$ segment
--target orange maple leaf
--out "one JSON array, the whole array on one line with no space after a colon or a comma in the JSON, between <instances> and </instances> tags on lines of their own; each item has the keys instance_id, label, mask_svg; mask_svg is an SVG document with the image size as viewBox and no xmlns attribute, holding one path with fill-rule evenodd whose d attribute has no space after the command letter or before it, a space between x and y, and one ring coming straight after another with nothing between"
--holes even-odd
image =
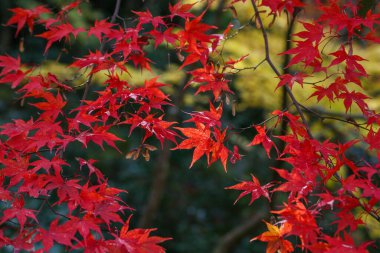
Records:
<instances>
[{"instance_id":1,"label":"orange maple leaf","mask_svg":"<svg viewBox=\"0 0 380 253\"><path fill-rule=\"evenodd\" d=\"M285 235L291 231L291 226L289 223L285 223L280 226L282 227L278 227L269 223L265 222L268 229L269 230L265 232L258 236L251 239L251 241L258 240L265 242L268 242L266 253L275 253L279 250L282 253L284 253L293 252L294 250L293 246L290 241L284 239L284 235Z\"/></svg>"}]
</instances>

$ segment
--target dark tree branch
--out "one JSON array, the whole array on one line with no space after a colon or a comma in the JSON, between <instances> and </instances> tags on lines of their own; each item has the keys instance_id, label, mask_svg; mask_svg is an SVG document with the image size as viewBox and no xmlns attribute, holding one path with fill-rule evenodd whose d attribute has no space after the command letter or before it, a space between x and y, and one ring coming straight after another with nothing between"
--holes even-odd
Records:
<instances>
[{"instance_id":1,"label":"dark tree branch","mask_svg":"<svg viewBox=\"0 0 380 253\"><path fill-rule=\"evenodd\" d=\"M255 0L251 0L252 5L254 9L255 15L261 30L263 38L264 39L266 60L276 75L280 77L280 72L276 67L270 57L269 44L267 33L265 29L257 6ZM311 139L315 139L311 131L303 111L302 108L306 108L298 102L288 85L286 83L285 87L288 94L296 108L297 111L300 116L303 123L307 131L308 135ZM367 210L364 205L360 202L360 198L356 197L352 192L349 192L349 195L357 199L364 211L374 218L380 223L380 217L375 211L371 210ZM341 177L335 172L334 177L338 182L342 183L343 181Z\"/></svg>"},{"instance_id":2,"label":"dark tree branch","mask_svg":"<svg viewBox=\"0 0 380 253\"><path fill-rule=\"evenodd\" d=\"M91 73L88 78L86 82L85 81L85 86L84 93L83 93L81 105L82 105L84 100L87 98L90 87L91 86L94 73ZM121 2L121 0L116 0L116 2L114 10L110 23L114 23L115 22L117 17L120 10ZM103 53L105 47L106 41L104 40L102 40L100 47L100 52ZM93 69L96 67L94 66L91 68Z\"/></svg>"},{"instance_id":3,"label":"dark tree branch","mask_svg":"<svg viewBox=\"0 0 380 253\"><path fill-rule=\"evenodd\" d=\"M167 180L170 174L170 162L171 154L170 149L166 148L161 150L153 170L153 180L148 199L143 211L142 215L138 223L139 227L151 227L154 219L159 210L163 195L164 195L167 183ZM173 103L177 107L171 107L169 111L168 118L169 121L178 121L180 110L178 109L183 103L183 99L184 93L182 90L188 82L191 76L187 74L183 81L173 99Z\"/></svg>"},{"instance_id":4,"label":"dark tree branch","mask_svg":"<svg viewBox=\"0 0 380 253\"><path fill-rule=\"evenodd\" d=\"M345 123L350 124L359 128L369 131L371 129L367 129L369 128L362 126L365 125L367 124L365 123L360 124L355 121L355 119L364 119L363 115L347 115L339 113L329 112L324 111L317 108L309 108L303 105L301 105L305 112L314 115L322 120L328 119L336 121L344 122Z\"/></svg>"},{"instance_id":5,"label":"dark tree branch","mask_svg":"<svg viewBox=\"0 0 380 253\"><path fill-rule=\"evenodd\" d=\"M225 234L225 235L220 238L219 242L215 248L214 247L213 253L228 253L233 252L233 249L236 244L243 238L248 234L252 232L255 226L266 216L268 212L261 211L257 213L256 213L246 220L241 224Z\"/></svg>"},{"instance_id":6,"label":"dark tree branch","mask_svg":"<svg viewBox=\"0 0 380 253\"><path fill-rule=\"evenodd\" d=\"M255 16L260 27L260 28L263 38L265 46L265 57L266 61L274 72L278 77L282 75L281 74L274 64L270 57L269 44L268 36L261 18L260 13L257 6L255 2L255 0L251 0L252 5L254 9L255 15ZM300 104L295 97L288 85L287 84L284 86L290 98L295 106L298 113L299 114L309 136L309 137L313 138L313 136L310 130L310 128L303 112L301 108Z\"/></svg>"},{"instance_id":7,"label":"dark tree branch","mask_svg":"<svg viewBox=\"0 0 380 253\"><path fill-rule=\"evenodd\" d=\"M251 232L253 227L257 225L257 223L266 215L263 213L259 215L252 216L250 220L241 224L237 226L232 230L224 235L221 239L217 246L214 250L214 253L224 253L231 252L234 246L244 237L250 232ZM293 32L294 28L295 20L297 13L300 11L298 7L296 11L295 11L288 28L285 39L285 51L291 48L291 36ZM251 69L256 70L262 63L267 62L271 62L269 55L269 49L268 42L265 46L266 52L266 57L260 62L255 66L241 69L237 69L237 73L243 70ZM288 96L286 86L282 87L282 108L288 108L290 105L288 100ZM283 64L282 63L283 74L286 74L290 72L290 69L285 67L290 63L290 55L286 54L284 57ZM280 134L285 136L287 127L287 121L283 120L281 123ZM282 151L285 144L281 142L281 146L278 150ZM257 13L255 9L255 15L258 15L258 11ZM278 116L276 116L269 118L271 119ZM263 27L261 22L260 26ZM277 160L277 161L281 162L281 160ZM271 176L274 177L275 175Z\"/></svg>"},{"instance_id":8,"label":"dark tree branch","mask_svg":"<svg viewBox=\"0 0 380 253\"><path fill-rule=\"evenodd\" d=\"M142 215L138 223L138 227L144 228L151 227L152 223L158 212L163 195L165 191L167 179L169 175L170 169L170 156L171 158L170 150L167 148L159 151L159 158L155 161L156 165L153 169L153 180L148 199L143 211Z\"/></svg>"}]
</instances>

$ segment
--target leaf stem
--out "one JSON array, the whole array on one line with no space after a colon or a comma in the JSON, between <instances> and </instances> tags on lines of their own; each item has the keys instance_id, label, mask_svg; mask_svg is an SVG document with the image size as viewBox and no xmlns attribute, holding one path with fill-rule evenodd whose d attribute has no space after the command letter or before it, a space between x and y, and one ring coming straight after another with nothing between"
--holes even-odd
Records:
<instances>
[{"instance_id":1,"label":"leaf stem","mask_svg":"<svg viewBox=\"0 0 380 253\"><path fill-rule=\"evenodd\" d=\"M85 83L85 87L81 102L81 105L83 105L85 99L87 98L90 87L92 83L94 72L93 74L91 70L91 73ZM114 23L117 17L120 10L121 2L121 0L116 0L115 8L112 16L111 19L110 23ZM103 38L100 47L100 52L102 53L104 50L106 42ZM92 71L95 67L95 64L92 68Z\"/></svg>"},{"instance_id":2,"label":"leaf stem","mask_svg":"<svg viewBox=\"0 0 380 253\"><path fill-rule=\"evenodd\" d=\"M268 37L261 18L258 8L255 2L255 0L251 0L252 6L253 6L257 21L260 27L261 32L264 40L265 48L265 59L266 61L274 72L278 77L282 75L281 74L274 64L270 56L269 45ZM286 88L286 91L291 99L296 108L297 111L300 116L303 123L310 138L314 138L310 130L310 128L303 112L301 108L300 104L295 97L288 85L283 86Z\"/></svg>"}]
</instances>

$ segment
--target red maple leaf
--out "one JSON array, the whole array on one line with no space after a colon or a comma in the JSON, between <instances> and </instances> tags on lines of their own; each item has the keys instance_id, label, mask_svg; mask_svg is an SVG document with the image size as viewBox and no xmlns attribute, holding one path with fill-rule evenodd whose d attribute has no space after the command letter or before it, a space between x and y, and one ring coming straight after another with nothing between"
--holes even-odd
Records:
<instances>
[{"instance_id":1,"label":"red maple leaf","mask_svg":"<svg viewBox=\"0 0 380 253\"><path fill-rule=\"evenodd\" d=\"M85 131L80 134L75 138L80 142L81 142L86 148L89 141L92 141L99 146L104 150L103 143L104 142L106 143L120 152L120 150L116 147L115 142L116 141L123 141L123 140L108 131L109 130L109 126L94 126L91 131Z\"/></svg>"},{"instance_id":2,"label":"red maple leaf","mask_svg":"<svg viewBox=\"0 0 380 253\"><path fill-rule=\"evenodd\" d=\"M29 70L25 72L21 71L22 70L18 70L14 73L9 73L5 75L0 79L0 83L11 83L11 87L14 88L16 88L21 82L30 71L31 73L31 70Z\"/></svg>"},{"instance_id":3,"label":"red maple leaf","mask_svg":"<svg viewBox=\"0 0 380 253\"><path fill-rule=\"evenodd\" d=\"M265 222L268 229L269 230L265 232L258 236L251 239L251 241L258 240L268 243L266 251L266 253L274 253L278 252L285 253L293 252L295 250L294 249L290 241L284 239L284 235L285 236L291 231L292 227L289 223L286 222L282 224L280 228L276 226L269 223Z\"/></svg>"},{"instance_id":4,"label":"red maple leaf","mask_svg":"<svg viewBox=\"0 0 380 253\"><path fill-rule=\"evenodd\" d=\"M348 82L347 80L340 77L337 77L333 83L332 83L327 87L317 86L319 85L312 86L318 91L316 91L309 97L317 96L317 101L320 101L322 98L327 97L330 102L333 102L336 97L342 92L348 92L347 87Z\"/></svg>"},{"instance_id":5,"label":"red maple leaf","mask_svg":"<svg viewBox=\"0 0 380 253\"><path fill-rule=\"evenodd\" d=\"M120 231L120 236L114 235L116 239L115 242L117 243L111 248L111 252L123 252L146 253L150 252L159 253L165 253L165 249L158 244L173 238L167 238L156 236L150 236L150 233L157 229L129 229L129 224L131 216L130 216L123 226Z\"/></svg>"},{"instance_id":6,"label":"red maple leaf","mask_svg":"<svg viewBox=\"0 0 380 253\"><path fill-rule=\"evenodd\" d=\"M15 198L13 202L11 207L3 211L2 218L0 221L0 224L2 224L8 220L10 220L17 217L18 223L19 221L21 232L24 228L25 222L26 222L28 217L29 218L33 219L35 222L39 223L35 215L34 210L24 208L24 199L21 194L20 196Z\"/></svg>"},{"instance_id":7,"label":"red maple leaf","mask_svg":"<svg viewBox=\"0 0 380 253\"><path fill-rule=\"evenodd\" d=\"M200 86L196 92L195 95L208 91L212 91L215 101L219 99L222 93L225 92L234 94L230 89L228 83L230 82L226 78L224 73L219 73L215 67L214 64L210 63L203 67L190 72L193 77L191 81L187 85L187 86L191 83L198 83Z\"/></svg>"},{"instance_id":8,"label":"red maple leaf","mask_svg":"<svg viewBox=\"0 0 380 253\"><path fill-rule=\"evenodd\" d=\"M184 121L187 122L196 122L204 124L209 127L215 127L213 126L221 127L221 123L220 121L222 114L223 108L223 104L220 104L216 109L214 106L210 101L209 106L210 104L210 110L208 111L194 112L188 114L191 115L191 119Z\"/></svg>"},{"instance_id":9,"label":"red maple leaf","mask_svg":"<svg viewBox=\"0 0 380 253\"><path fill-rule=\"evenodd\" d=\"M201 123L196 123L196 128L185 128L176 127L174 128L180 130L187 138L187 139L183 141L172 150L181 149L190 149L195 148L193 154L192 163L191 161L190 168L191 168L195 162L199 159L204 155L206 155L209 161L210 148L211 149L213 143L210 137L211 133L210 129Z\"/></svg>"},{"instance_id":10,"label":"red maple leaf","mask_svg":"<svg viewBox=\"0 0 380 253\"><path fill-rule=\"evenodd\" d=\"M108 22L106 21L108 20L99 20L101 21L95 20L95 24L89 30L87 34L89 36L94 35L100 42L102 39L102 35L107 35L112 32L112 30L111 28L116 25Z\"/></svg>"},{"instance_id":11,"label":"red maple leaf","mask_svg":"<svg viewBox=\"0 0 380 253\"><path fill-rule=\"evenodd\" d=\"M195 17L193 16L195 15L189 12L191 8L195 5L195 3L191 4L182 4L181 2L177 2L176 4L172 6L169 2L169 10L171 14L170 15L171 20L174 18L172 17L178 16L184 19Z\"/></svg>"},{"instance_id":12,"label":"red maple leaf","mask_svg":"<svg viewBox=\"0 0 380 253\"><path fill-rule=\"evenodd\" d=\"M36 92L34 93L29 94L26 96L41 97L43 98L47 101L43 102L31 103L30 104L43 111L45 111L41 114L40 118L50 119L53 121L57 118L59 114L62 114L62 109L66 104L59 92L55 97L52 93L48 92Z\"/></svg>"},{"instance_id":13,"label":"red maple leaf","mask_svg":"<svg viewBox=\"0 0 380 253\"><path fill-rule=\"evenodd\" d=\"M2 69L0 73L0 76L2 76L8 73L12 72L16 72L20 69L21 65L20 58L19 56L16 58L13 57L8 55L0 55L0 67L2 67Z\"/></svg>"},{"instance_id":14,"label":"red maple leaf","mask_svg":"<svg viewBox=\"0 0 380 253\"><path fill-rule=\"evenodd\" d=\"M254 201L262 196L266 198L270 201L271 201L269 195L268 189L272 187L274 185L271 183L269 183L263 186L261 186L259 180L251 174L252 180L253 181L244 181L235 185L228 187L224 188L226 189L243 191L238 197L234 203L235 204L243 197L249 194L251 194L251 199L249 203L250 206Z\"/></svg>"},{"instance_id":15,"label":"red maple leaf","mask_svg":"<svg viewBox=\"0 0 380 253\"><path fill-rule=\"evenodd\" d=\"M173 33L173 27L170 27L163 32L155 29L149 32L149 34L153 36L155 39L155 48L157 48L164 40L168 43L170 44L174 44L177 41L178 37L177 35Z\"/></svg>"},{"instance_id":16,"label":"red maple leaf","mask_svg":"<svg viewBox=\"0 0 380 253\"><path fill-rule=\"evenodd\" d=\"M141 128L145 130L145 135L143 139L143 143L148 138L153 135L159 140L162 147L165 140L169 140L176 143L175 137L179 135L169 128L177 122L172 122L164 121L163 118L164 115L159 116L161 117L156 118L151 113L144 118L138 115L134 114L126 120L120 123L123 124L130 124L131 126L129 135L137 127Z\"/></svg>"},{"instance_id":17,"label":"red maple leaf","mask_svg":"<svg viewBox=\"0 0 380 253\"><path fill-rule=\"evenodd\" d=\"M17 29L15 35L15 37L17 37L20 31L25 25L25 23L28 27L30 32L32 33L35 20L39 18L41 14L46 13L50 13L50 10L46 8L43 6L38 6L32 9L14 8L9 10L14 13L12 17L10 18L6 24L8 26L13 24L17 24Z\"/></svg>"},{"instance_id":18,"label":"red maple leaf","mask_svg":"<svg viewBox=\"0 0 380 253\"><path fill-rule=\"evenodd\" d=\"M286 74L279 76L280 80L280 81L277 86L276 89L282 86L287 85L288 85L291 90L295 82L299 83L301 86L302 88L303 86L303 80L307 75L304 74L299 72L300 73L293 74L295 75Z\"/></svg>"},{"instance_id":19,"label":"red maple leaf","mask_svg":"<svg viewBox=\"0 0 380 253\"><path fill-rule=\"evenodd\" d=\"M75 28L69 23L64 23L62 24L49 27L48 31L45 32L35 36L39 37L44 38L48 41L46 46L45 49L45 54L54 42L61 41L64 37L66 41L67 39L68 41L70 34L74 35L74 37L76 37L78 33L84 31L84 29L82 28Z\"/></svg>"},{"instance_id":20,"label":"red maple leaf","mask_svg":"<svg viewBox=\"0 0 380 253\"><path fill-rule=\"evenodd\" d=\"M137 29L141 29L141 26L144 24L152 24L155 30L159 25L167 26L166 25L162 18L162 17L159 16L153 17L150 11L148 10L147 10L143 12L131 11L134 13L139 17L139 22L137 26Z\"/></svg>"},{"instance_id":21,"label":"red maple leaf","mask_svg":"<svg viewBox=\"0 0 380 253\"><path fill-rule=\"evenodd\" d=\"M355 102L358 107L364 112L367 110L368 106L364 100L370 98L364 94L360 92L354 91L349 91L347 92L343 92L339 94L338 98L339 98L343 99L344 105L346 109L346 113L351 108L352 102Z\"/></svg>"},{"instance_id":22,"label":"red maple leaf","mask_svg":"<svg viewBox=\"0 0 380 253\"><path fill-rule=\"evenodd\" d=\"M260 144L262 144L269 158L270 156L270 151L272 147L273 146L276 150L278 154L279 152L277 148L273 142L266 134L266 128L264 124L264 127L258 125L254 128L256 129L258 133L254 138L251 143L248 144L248 146L252 146Z\"/></svg>"}]
</instances>

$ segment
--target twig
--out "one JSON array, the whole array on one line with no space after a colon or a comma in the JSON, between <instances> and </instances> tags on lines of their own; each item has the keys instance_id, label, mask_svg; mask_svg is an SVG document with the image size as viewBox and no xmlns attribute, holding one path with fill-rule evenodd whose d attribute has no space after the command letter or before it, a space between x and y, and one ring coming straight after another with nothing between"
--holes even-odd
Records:
<instances>
[{"instance_id":1,"label":"twig","mask_svg":"<svg viewBox=\"0 0 380 253\"><path fill-rule=\"evenodd\" d=\"M238 242L258 224L265 215L266 217L266 212L261 211L261 212L256 213L249 219L232 230L228 232L220 238L219 242L215 248L214 247L213 253L225 253L232 252L233 250L233 246Z\"/></svg>"},{"instance_id":2,"label":"twig","mask_svg":"<svg viewBox=\"0 0 380 253\"><path fill-rule=\"evenodd\" d=\"M55 214L64 218L68 220L69 220L71 219L67 216L56 211L49 202L47 198L36 198L44 201L44 203L46 203L50 210Z\"/></svg>"},{"instance_id":3,"label":"twig","mask_svg":"<svg viewBox=\"0 0 380 253\"><path fill-rule=\"evenodd\" d=\"M304 109L304 111L312 114L315 115L322 120L327 119L335 120L338 121L353 125L357 127L365 130L369 131L371 130L363 126L366 123L360 124L356 123L358 122L353 121L354 118L358 118L362 119L364 117L360 115L351 115L347 118L346 116L346 119L338 118L343 116L345 116L338 113L333 113L321 111L315 109L311 109L303 105L300 106ZM320 115L326 113L330 114L328 115Z\"/></svg>"},{"instance_id":4,"label":"twig","mask_svg":"<svg viewBox=\"0 0 380 253\"><path fill-rule=\"evenodd\" d=\"M89 90L91 85L94 74L95 73L91 73L86 82L85 81L85 86L84 93L82 97L81 105L83 105L84 100L85 100L88 95ZM114 23L117 17L120 10L121 0L116 0L116 2L114 12L111 18L111 23ZM100 52L102 53L104 50L106 42L105 40L102 40L100 47ZM95 64L92 68L93 69L95 68Z\"/></svg>"},{"instance_id":5,"label":"twig","mask_svg":"<svg viewBox=\"0 0 380 253\"><path fill-rule=\"evenodd\" d=\"M262 60L257 64L254 66L242 68L234 68L232 69L237 71L232 73L235 74L236 74L240 72L240 71L249 70L255 70L267 60L265 59Z\"/></svg>"},{"instance_id":6,"label":"twig","mask_svg":"<svg viewBox=\"0 0 380 253\"><path fill-rule=\"evenodd\" d=\"M379 222L380 222L380 217L375 211L371 210L367 210L367 208L362 204L364 203L360 202L360 198L355 196L352 192L346 190L347 193L352 197L358 200L358 202L365 212L369 214L371 216L376 220ZM334 177L342 186L343 184L341 177L336 173L334 173Z\"/></svg>"},{"instance_id":7,"label":"twig","mask_svg":"<svg viewBox=\"0 0 380 253\"><path fill-rule=\"evenodd\" d=\"M282 75L281 74L274 64L270 57L269 47L269 43L267 33L265 29L257 6L256 5L255 0L251 0L252 5L254 9L255 15L260 27L261 32L263 36L265 47L265 58L266 62L267 62L278 77ZM310 128L302 110L300 106L300 104L295 97L288 85L287 84L283 87L285 87L288 94L296 108L297 111L300 116L303 123L310 138L314 138L310 130Z\"/></svg>"},{"instance_id":8,"label":"twig","mask_svg":"<svg viewBox=\"0 0 380 253\"><path fill-rule=\"evenodd\" d=\"M264 27L259 11L255 2L255 0L251 0L252 5L254 9L256 17L260 27L263 36L265 47L266 60L270 66L277 76L280 76L280 73L272 61L270 57L269 47L269 43L267 33ZM308 135L311 139L315 139L312 134L309 126L302 110L302 105L297 101L288 85L287 84L283 87L285 87L287 92L294 104L298 113L300 116L303 123L304 124L307 131ZM359 202L360 204L366 212L380 222L380 216L376 214L373 210L368 210ZM342 180L339 175L335 173L334 177L340 182L342 182ZM348 194L358 199L352 192Z\"/></svg>"}]
</instances>

